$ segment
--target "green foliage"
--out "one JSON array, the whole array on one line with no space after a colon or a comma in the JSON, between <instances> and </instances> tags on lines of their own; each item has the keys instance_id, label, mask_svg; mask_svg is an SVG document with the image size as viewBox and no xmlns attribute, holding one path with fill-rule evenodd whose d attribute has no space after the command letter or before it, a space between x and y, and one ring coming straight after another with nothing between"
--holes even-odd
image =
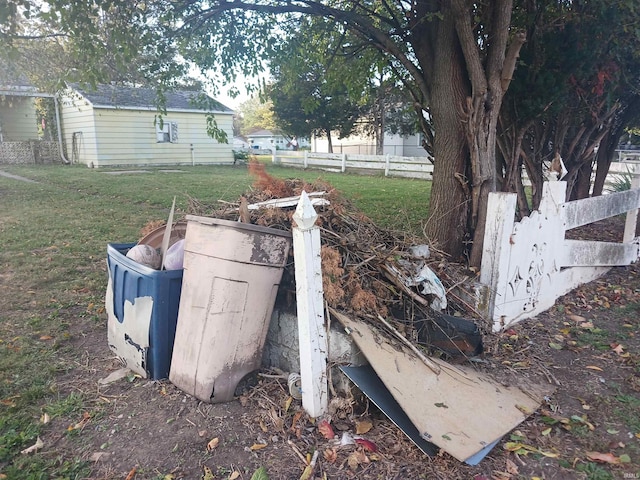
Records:
<instances>
[{"instance_id":1,"label":"green foliage","mask_svg":"<svg viewBox=\"0 0 640 480\"><path fill-rule=\"evenodd\" d=\"M619 192L626 191L631 189L631 185L632 175L628 168L626 169L628 171L610 175L611 180L612 179L606 189L611 192Z\"/></svg>"},{"instance_id":2,"label":"green foliage","mask_svg":"<svg viewBox=\"0 0 640 480\"><path fill-rule=\"evenodd\" d=\"M294 36L290 37L288 42L281 45L271 65L274 82L268 86L267 92L273 103L274 111L285 132L305 138L314 135L329 136L332 131L338 131L339 137L346 137L354 131L356 122L362 114L370 76L371 62L358 62L358 55L344 53L345 32L336 29L333 22L311 17L301 20Z\"/></svg>"},{"instance_id":3,"label":"green foliage","mask_svg":"<svg viewBox=\"0 0 640 480\"><path fill-rule=\"evenodd\" d=\"M234 160L234 164L240 163L243 162L247 162L249 158L249 153L248 151L244 151L234 150L233 152Z\"/></svg>"},{"instance_id":4,"label":"green foliage","mask_svg":"<svg viewBox=\"0 0 640 480\"><path fill-rule=\"evenodd\" d=\"M273 131L279 131L280 129L274 114L273 107L273 103L269 100L263 100L259 95L255 95L241 104L239 108L241 119L241 123L240 134L247 135L254 131L263 129Z\"/></svg>"},{"instance_id":5,"label":"green foliage","mask_svg":"<svg viewBox=\"0 0 640 480\"><path fill-rule=\"evenodd\" d=\"M269 476L265 467L259 467L254 473L251 478L251 480L269 480Z\"/></svg>"}]
</instances>

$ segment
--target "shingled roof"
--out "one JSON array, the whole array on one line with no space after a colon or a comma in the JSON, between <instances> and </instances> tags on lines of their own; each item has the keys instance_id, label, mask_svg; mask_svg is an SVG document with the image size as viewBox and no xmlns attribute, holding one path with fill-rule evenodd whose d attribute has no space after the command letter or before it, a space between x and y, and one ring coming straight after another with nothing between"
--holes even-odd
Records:
<instances>
[{"instance_id":1,"label":"shingled roof","mask_svg":"<svg viewBox=\"0 0 640 480\"><path fill-rule=\"evenodd\" d=\"M150 88L130 87L107 85L98 85L95 90L82 88L76 85L72 86L96 107L101 108L126 108L157 109L157 94L155 90ZM232 113L231 109L214 99L201 92L182 90L176 90L165 93L165 107L167 111L176 111L221 112Z\"/></svg>"}]
</instances>

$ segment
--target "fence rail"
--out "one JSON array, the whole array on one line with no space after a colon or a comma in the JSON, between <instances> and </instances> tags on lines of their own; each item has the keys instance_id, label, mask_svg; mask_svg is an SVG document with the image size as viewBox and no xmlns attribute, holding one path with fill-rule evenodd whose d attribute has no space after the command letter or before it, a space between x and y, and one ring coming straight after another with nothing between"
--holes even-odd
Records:
<instances>
[{"instance_id":1,"label":"fence rail","mask_svg":"<svg viewBox=\"0 0 640 480\"><path fill-rule=\"evenodd\" d=\"M285 166L304 168L315 168L338 172L354 171L361 172L371 171L372 173L381 172L386 176L395 176L428 179L432 179L433 166L428 157L407 157L392 155L367 155L342 153L338 154L320 153L305 151L282 151L276 150L272 152L273 163Z\"/></svg>"},{"instance_id":2,"label":"fence rail","mask_svg":"<svg viewBox=\"0 0 640 480\"><path fill-rule=\"evenodd\" d=\"M492 322L494 331L498 331L518 321L532 317L552 306L558 298L583 283L589 282L601 276L613 266L627 265L638 260L640 253L640 239L635 237L637 215L640 204L640 179L635 178L631 190L602 196L566 202L566 182L545 182L540 207L529 216L515 223L516 193L490 193L480 279L486 289L484 306L486 315ZM572 240L565 238L566 230L588 224L623 213L627 215L623 242L584 241Z\"/></svg>"},{"instance_id":3,"label":"fence rail","mask_svg":"<svg viewBox=\"0 0 640 480\"><path fill-rule=\"evenodd\" d=\"M433 169L433 164L430 156L418 157L409 157L393 155L368 155L341 153L323 153L304 151L271 150L273 163L291 167L321 169L336 172L365 172L378 173L383 172L385 176L407 177L414 178L432 179ZM618 150L616 159L611 165L605 184L610 187L620 184L620 180L626 178L630 179L635 176L640 176L640 150ZM530 185L525 171L523 169L523 181L525 185Z\"/></svg>"}]
</instances>

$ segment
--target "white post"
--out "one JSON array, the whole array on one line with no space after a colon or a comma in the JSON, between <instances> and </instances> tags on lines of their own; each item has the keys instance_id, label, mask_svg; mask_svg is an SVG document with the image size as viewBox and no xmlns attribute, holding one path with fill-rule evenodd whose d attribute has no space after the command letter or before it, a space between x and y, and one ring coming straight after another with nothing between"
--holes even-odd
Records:
<instances>
[{"instance_id":1,"label":"white post","mask_svg":"<svg viewBox=\"0 0 640 480\"><path fill-rule=\"evenodd\" d=\"M638 209L633 209L635 210L628 211L626 215L625 227L623 237L623 243L628 243L632 241L636 237L635 233L636 229L638 214ZM630 174L631 176L631 189L640 188L640 172L637 172L638 168L636 163L632 163Z\"/></svg>"},{"instance_id":2,"label":"white post","mask_svg":"<svg viewBox=\"0 0 640 480\"><path fill-rule=\"evenodd\" d=\"M327 361L327 340L325 332L320 247L320 232L316 224L317 214L307 194L303 191L294 215L293 239L299 340L302 401L303 407L311 417L319 417L328 411Z\"/></svg>"},{"instance_id":3,"label":"white post","mask_svg":"<svg viewBox=\"0 0 640 480\"><path fill-rule=\"evenodd\" d=\"M498 332L501 328L500 307L504 302L504 292L507 288L510 253L510 239L513 228L517 195L511 193L495 192L489 194L488 201L480 276L480 283L489 287L488 297L485 303L486 312L488 317L493 323L493 330Z\"/></svg>"},{"instance_id":4,"label":"white post","mask_svg":"<svg viewBox=\"0 0 640 480\"><path fill-rule=\"evenodd\" d=\"M384 175L385 177L389 175L390 165L390 156L391 155L387 154L385 156L385 171Z\"/></svg>"},{"instance_id":5,"label":"white post","mask_svg":"<svg viewBox=\"0 0 640 480\"><path fill-rule=\"evenodd\" d=\"M343 174L346 170L346 166L347 154L343 152L342 157L341 171Z\"/></svg>"},{"instance_id":6,"label":"white post","mask_svg":"<svg viewBox=\"0 0 640 480\"><path fill-rule=\"evenodd\" d=\"M272 163L274 164L278 163L277 154L277 149L275 148L271 148L272 156Z\"/></svg>"}]
</instances>

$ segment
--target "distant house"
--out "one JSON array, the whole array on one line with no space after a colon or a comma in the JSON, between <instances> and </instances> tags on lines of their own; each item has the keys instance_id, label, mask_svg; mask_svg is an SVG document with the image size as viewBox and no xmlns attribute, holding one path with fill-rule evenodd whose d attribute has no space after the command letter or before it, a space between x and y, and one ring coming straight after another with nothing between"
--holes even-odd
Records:
<instances>
[{"instance_id":1,"label":"distant house","mask_svg":"<svg viewBox=\"0 0 640 480\"><path fill-rule=\"evenodd\" d=\"M54 140L57 130L54 124L47 124L43 116L39 117L36 108L36 102L40 99L47 99L53 107L55 103L54 95L42 92L20 77L10 79L0 76L0 164L28 164L55 163L64 159L59 148L59 143Z\"/></svg>"},{"instance_id":2,"label":"distant house","mask_svg":"<svg viewBox=\"0 0 640 480\"><path fill-rule=\"evenodd\" d=\"M236 150L245 150L250 148L250 144L247 140L247 139L242 136L237 136L233 137L233 149Z\"/></svg>"},{"instance_id":3,"label":"distant house","mask_svg":"<svg viewBox=\"0 0 640 480\"><path fill-rule=\"evenodd\" d=\"M201 93L190 91L174 91L166 93L166 114L158 122L155 89L101 85L94 91L75 87L67 89L61 96L62 135L70 161L92 167L115 166L191 165L233 163L232 142L232 110L207 96L209 107L202 107L197 100ZM226 132L229 143L220 143L207 134L207 115L212 115L220 129Z\"/></svg>"},{"instance_id":4,"label":"distant house","mask_svg":"<svg viewBox=\"0 0 640 480\"><path fill-rule=\"evenodd\" d=\"M426 157L427 153L422 146L422 134L417 134L404 136L385 133L383 144L383 154L411 157ZM341 139L336 135L332 137L333 153L340 153L370 155L376 155L376 142L374 137L355 135ZM313 152L328 153L328 141L326 137L313 137L311 147Z\"/></svg>"},{"instance_id":5,"label":"distant house","mask_svg":"<svg viewBox=\"0 0 640 480\"><path fill-rule=\"evenodd\" d=\"M288 149L291 150L293 149L291 142L292 137L287 137L278 132L274 132L269 130L257 130L247 134L247 139L252 149L265 149L269 150L273 148L284 150ZM300 138L296 140L298 141L299 148L307 148L310 146L308 139Z\"/></svg>"}]
</instances>

